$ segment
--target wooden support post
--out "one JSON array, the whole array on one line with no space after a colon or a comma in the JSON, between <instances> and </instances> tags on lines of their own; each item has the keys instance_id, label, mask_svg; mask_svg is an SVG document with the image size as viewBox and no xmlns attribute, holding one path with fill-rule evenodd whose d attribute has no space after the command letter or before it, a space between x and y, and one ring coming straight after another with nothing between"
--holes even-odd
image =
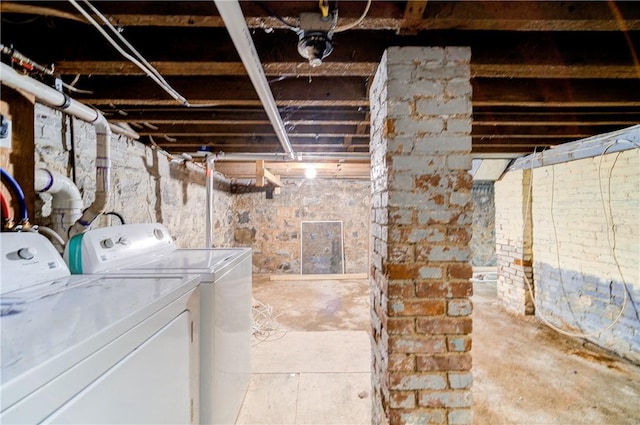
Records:
<instances>
[{"instance_id":1,"label":"wooden support post","mask_svg":"<svg viewBox=\"0 0 640 425\"><path fill-rule=\"evenodd\" d=\"M266 184L264 162L264 160L260 160L256 161L256 186L259 187L264 187Z\"/></svg>"},{"instance_id":2,"label":"wooden support post","mask_svg":"<svg viewBox=\"0 0 640 425\"><path fill-rule=\"evenodd\" d=\"M275 175L265 168L264 160L257 160L256 163L256 187L264 187L268 181L276 187L281 187L281 182L280 177Z\"/></svg>"}]
</instances>

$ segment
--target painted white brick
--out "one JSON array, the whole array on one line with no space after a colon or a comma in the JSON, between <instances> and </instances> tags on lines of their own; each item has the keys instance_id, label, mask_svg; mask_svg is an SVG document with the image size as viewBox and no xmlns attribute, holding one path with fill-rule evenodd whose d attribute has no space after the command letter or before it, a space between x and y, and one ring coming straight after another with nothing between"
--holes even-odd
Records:
<instances>
[{"instance_id":1,"label":"painted white brick","mask_svg":"<svg viewBox=\"0 0 640 425\"><path fill-rule=\"evenodd\" d=\"M637 260L640 256L638 238L640 223L640 160L637 149L603 156L600 172L600 158L589 158L534 170L534 209L533 214L536 225L534 244L536 250L534 256L537 260L551 264L556 264L555 254L557 243L561 243L562 263L569 267L597 276L610 265L612 260L607 240L607 223L601 200L600 185L604 190L605 200L612 199L610 204L614 220L618 225L616 233L616 244L619 261L626 266L623 271L624 276L633 276L637 285L638 275ZM608 176L613 165L611 186L613 192L610 197L608 193L609 181ZM609 203L606 201L606 215L609 216ZM553 192L553 205L551 197Z\"/></svg>"}]
</instances>

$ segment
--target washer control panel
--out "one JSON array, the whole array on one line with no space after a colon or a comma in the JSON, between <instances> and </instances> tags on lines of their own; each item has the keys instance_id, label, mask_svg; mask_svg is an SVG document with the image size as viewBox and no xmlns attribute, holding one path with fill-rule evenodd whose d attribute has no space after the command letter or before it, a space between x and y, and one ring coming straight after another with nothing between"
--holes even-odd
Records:
<instances>
[{"instance_id":1,"label":"washer control panel","mask_svg":"<svg viewBox=\"0 0 640 425\"><path fill-rule=\"evenodd\" d=\"M163 225L158 223L141 223L93 229L73 237L66 246L64 258L73 274L86 274L99 273L109 270L128 267L141 261L146 261L176 250L175 244L169 233Z\"/></svg>"},{"instance_id":2,"label":"washer control panel","mask_svg":"<svg viewBox=\"0 0 640 425\"><path fill-rule=\"evenodd\" d=\"M70 275L69 269L56 249L47 238L37 233L29 232L0 232L1 268L0 293L3 294L39 283L59 279Z\"/></svg>"}]
</instances>

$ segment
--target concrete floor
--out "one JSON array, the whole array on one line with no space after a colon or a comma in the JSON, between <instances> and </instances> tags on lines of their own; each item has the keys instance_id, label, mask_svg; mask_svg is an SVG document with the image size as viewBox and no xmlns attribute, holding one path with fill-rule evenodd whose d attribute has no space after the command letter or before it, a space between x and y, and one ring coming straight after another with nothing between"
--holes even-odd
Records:
<instances>
[{"instance_id":1,"label":"concrete floor","mask_svg":"<svg viewBox=\"0 0 640 425\"><path fill-rule=\"evenodd\" d=\"M260 312L257 322L262 331L254 340L251 382L237 424L370 424L369 328L368 279L326 280L270 280L268 276L254 276L253 287L256 310ZM474 283L473 376L474 424L640 424L640 368L580 341L567 338L541 325L535 318L515 316L505 312L497 304L495 281Z\"/></svg>"}]
</instances>

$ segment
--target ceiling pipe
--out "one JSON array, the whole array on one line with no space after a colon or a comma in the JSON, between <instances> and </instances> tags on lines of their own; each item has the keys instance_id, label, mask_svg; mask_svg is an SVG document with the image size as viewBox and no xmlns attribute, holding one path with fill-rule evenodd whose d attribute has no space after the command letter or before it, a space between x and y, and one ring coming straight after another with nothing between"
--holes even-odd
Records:
<instances>
[{"instance_id":1,"label":"ceiling pipe","mask_svg":"<svg viewBox=\"0 0 640 425\"><path fill-rule=\"evenodd\" d=\"M96 183L95 198L93 202L82 214L68 230L68 236L71 237L87 230L95 218L103 213L109 198L110 190L110 170L111 166L110 153L111 128L105 117L98 110L91 108L72 99L67 95L56 90L30 77L18 73L9 66L0 62L0 80L3 84L18 90L22 90L34 96L37 101L51 106L92 124L96 130Z\"/></svg>"},{"instance_id":2,"label":"ceiling pipe","mask_svg":"<svg viewBox=\"0 0 640 425\"><path fill-rule=\"evenodd\" d=\"M219 13L224 22L239 55L262 103L277 136L285 152L291 160L297 159L294 152L285 129L284 124L279 112L259 58L245 20L243 13L237 0L214 0Z\"/></svg>"},{"instance_id":3,"label":"ceiling pipe","mask_svg":"<svg viewBox=\"0 0 640 425\"><path fill-rule=\"evenodd\" d=\"M214 154L210 153L206 155L207 161L254 161L261 160L277 162L288 161L291 159L288 155L281 153L228 153L221 152ZM299 153L295 154L295 159L299 161L348 160L353 160L370 161L370 153L338 153L328 152L326 153ZM191 153L190 155L194 157L199 157L202 153Z\"/></svg>"},{"instance_id":4,"label":"ceiling pipe","mask_svg":"<svg viewBox=\"0 0 640 425\"><path fill-rule=\"evenodd\" d=\"M38 101L65 112L87 122L92 123L96 121L102 114L95 109L85 105L71 98L67 95L26 75L19 73L8 65L0 62L0 81L5 85L14 89L25 91L35 96ZM112 131L117 134L123 135L132 139L139 139L139 135L135 132L111 123L109 125Z\"/></svg>"}]
</instances>

